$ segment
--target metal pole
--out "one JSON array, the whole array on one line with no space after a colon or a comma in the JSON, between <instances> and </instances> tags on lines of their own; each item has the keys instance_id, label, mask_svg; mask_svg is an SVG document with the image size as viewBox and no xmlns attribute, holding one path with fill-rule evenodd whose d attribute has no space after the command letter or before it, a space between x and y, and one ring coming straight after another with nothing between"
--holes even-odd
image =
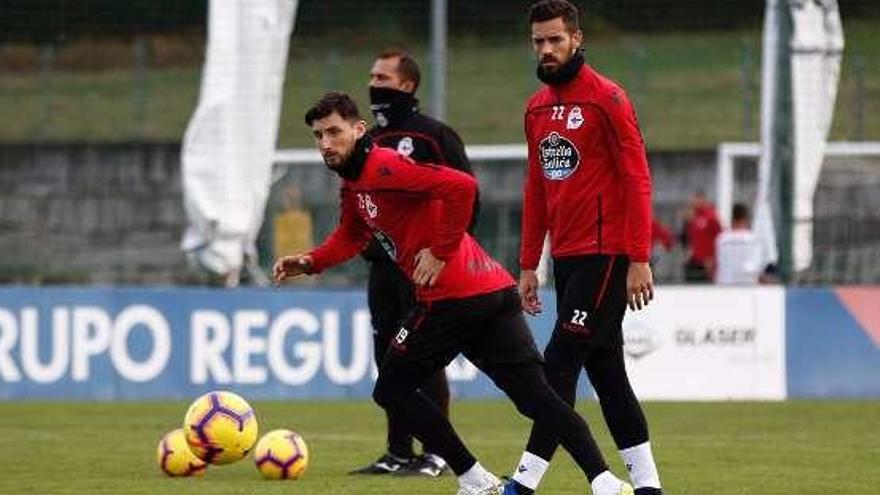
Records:
<instances>
[{"instance_id":1,"label":"metal pole","mask_svg":"<svg viewBox=\"0 0 880 495\"><path fill-rule=\"evenodd\" d=\"M794 149L794 136L791 61L791 40L793 31L792 0L777 0L774 7L778 9L777 25L778 35L776 100L774 106L776 117L770 145L775 148L772 166L775 174L779 212L779 268L782 281L788 283L792 281L794 274L793 250L794 206L794 182L795 178Z\"/></svg>"},{"instance_id":2,"label":"metal pole","mask_svg":"<svg viewBox=\"0 0 880 495\"><path fill-rule=\"evenodd\" d=\"M446 101L447 43L447 0L432 0L431 39L432 94L431 103L433 117L439 120L445 120L446 112Z\"/></svg>"}]
</instances>

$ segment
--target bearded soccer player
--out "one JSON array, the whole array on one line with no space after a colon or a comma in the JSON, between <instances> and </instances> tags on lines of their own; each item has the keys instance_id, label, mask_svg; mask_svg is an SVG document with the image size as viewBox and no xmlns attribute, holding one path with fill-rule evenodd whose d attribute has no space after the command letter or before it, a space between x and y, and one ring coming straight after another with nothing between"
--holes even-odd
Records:
<instances>
[{"instance_id":1,"label":"bearded soccer player","mask_svg":"<svg viewBox=\"0 0 880 495\"><path fill-rule=\"evenodd\" d=\"M582 39L577 8L566 0L543 0L532 5L529 18L533 47L539 59L538 76L544 84L527 103L525 123L529 159L523 210L520 289L523 309L533 315L541 310L536 272L545 235L549 232L557 301L557 320L545 354L545 372L552 386L567 403L574 405L580 369L585 369L599 399L603 416L630 474L637 495L662 494L659 477L652 454L645 417L628 380L623 357L622 324L626 306L639 310L653 298L653 284L650 266L651 184L644 145L632 105L622 89L586 64L580 49ZM545 425L535 423L524 454L504 494L520 495L533 493L545 473L559 440ZM603 483L597 476L592 483Z\"/></svg>"},{"instance_id":2,"label":"bearded soccer player","mask_svg":"<svg viewBox=\"0 0 880 495\"><path fill-rule=\"evenodd\" d=\"M632 486L613 477L606 465L584 420L551 389L544 376L541 359L525 321L513 278L466 232L477 190L476 180L465 173L440 165L418 163L390 149L374 146L354 102L344 93L328 93L305 114L326 165L342 177L340 223L322 244L309 253L282 257L272 267L276 284L290 277L321 272L358 254L374 236L414 285L417 299L382 360L373 394L374 400L424 444L433 446L459 479L459 495L497 495L504 489L499 480L476 461L439 407L419 389L427 377L444 368L458 353L463 353L512 399L519 411L552 433L589 476L615 479L618 483L592 487L595 495L632 494Z\"/></svg>"},{"instance_id":3,"label":"bearded soccer player","mask_svg":"<svg viewBox=\"0 0 880 495\"><path fill-rule=\"evenodd\" d=\"M419 162L444 164L472 175L472 169L459 136L450 127L420 112L418 100L415 95L420 83L420 70L416 61L406 52L395 49L388 49L378 54L371 68L369 88L371 107L376 123L368 132L375 145L393 149ZM377 241L373 240L362 254L369 263L368 301L374 333L374 347L376 363L380 364L403 319L415 301L411 283ZM415 455L412 436L399 422L388 416L387 452L370 464L350 473L355 474L381 474L439 476L445 471L446 463L429 444L423 446L423 454ZM445 370L438 370L421 385L422 392L448 416L450 395Z\"/></svg>"}]
</instances>

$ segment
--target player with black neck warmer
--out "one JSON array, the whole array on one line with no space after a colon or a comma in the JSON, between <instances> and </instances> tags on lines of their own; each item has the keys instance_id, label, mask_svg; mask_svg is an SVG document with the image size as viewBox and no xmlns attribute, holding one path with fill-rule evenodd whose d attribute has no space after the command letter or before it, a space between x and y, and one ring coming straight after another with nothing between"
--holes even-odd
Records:
<instances>
[{"instance_id":1,"label":"player with black neck warmer","mask_svg":"<svg viewBox=\"0 0 880 495\"><path fill-rule=\"evenodd\" d=\"M371 86L369 89L371 104L371 110L376 120L378 128L400 128L407 118L412 116L418 113L418 99L411 93L388 87L379 87Z\"/></svg>"},{"instance_id":2,"label":"player with black neck warmer","mask_svg":"<svg viewBox=\"0 0 880 495\"><path fill-rule=\"evenodd\" d=\"M462 141L455 131L443 123L419 112L419 101L415 95L420 83L419 67L413 58L403 51L391 49L381 52L376 58L370 72L370 107L376 122L368 134L374 145L392 149L420 163L440 164L474 175ZM388 254L388 246L376 237L361 254L369 262L368 301L374 333L375 362L381 363L391 341L398 332L402 321L414 303L415 296L410 282ZM416 455L412 434L396 419L388 416L387 450L380 458L365 467L355 470L351 474L381 474L439 476L446 470L446 463L431 445L423 445L423 454ZM448 416L449 410L449 387L442 369L428 378L420 389ZM469 231L475 223L479 203L475 200Z\"/></svg>"}]
</instances>

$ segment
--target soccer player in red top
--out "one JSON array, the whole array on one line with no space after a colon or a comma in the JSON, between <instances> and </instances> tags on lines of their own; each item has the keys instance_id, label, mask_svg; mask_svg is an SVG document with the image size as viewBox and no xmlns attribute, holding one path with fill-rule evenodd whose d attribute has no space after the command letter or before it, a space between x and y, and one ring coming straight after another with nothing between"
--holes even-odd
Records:
<instances>
[{"instance_id":1,"label":"soccer player in red top","mask_svg":"<svg viewBox=\"0 0 880 495\"><path fill-rule=\"evenodd\" d=\"M542 0L532 5L529 18L533 48L538 58L538 76L545 84L529 100L524 118L529 157L524 196L519 287L524 311L534 314L541 310L536 271L545 235L549 232L557 301L557 321L545 354L545 375L559 395L570 404L575 403L577 382L581 369L585 369L599 399L605 420L629 471L636 495L662 494L649 440L645 417L629 383L624 363L621 325L627 305L639 310L653 298L652 273L649 264L651 241L651 184L644 145L632 105L623 89L585 64L580 48L583 37L576 7L566 0ZM504 493L514 495L531 494L537 488L559 441L543 424L535 424L524 455ZM602 472L588 473L594 488L619 483Z\"/></svg>"},{"instance_id":2,"label":"soccer player in red top","mask_svg":"<svg viewBox=\"0 0 880 495\"><path fill-rule=\"evenodd\" d=\"M397 333L380 366L372 397L391 416L401 421L421 442L433 445L459 479L459 495L498 495L503 488L499 480L476 462L438 406L418 389L427 376L445 367L458 353L463 353L512 399L519 411L557 437L586 474L607 468L584 420L552 390L543 373L541 359L524 318L513 279L467 232L477 188L474 177L445 166L418 163L390 149L373 146L354 102L344 93L328 93L305 114L326 165L341 176L341 214L338 226L322 244L309 253L282 257L272 268L276 284L290 277L323 271L358 254L373 236L415 284L418 301ZM619 494L618 490L593 492L599 495Z\"/></svg>"}]
</instances>

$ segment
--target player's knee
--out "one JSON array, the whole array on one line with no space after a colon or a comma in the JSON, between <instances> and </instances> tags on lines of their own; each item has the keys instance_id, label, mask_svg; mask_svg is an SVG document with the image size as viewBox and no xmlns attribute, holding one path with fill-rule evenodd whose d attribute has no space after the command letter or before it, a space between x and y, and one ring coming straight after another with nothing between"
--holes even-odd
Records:
<instances>
[{"instance_id":1,"label":"player's knee","mask_svg":"<svg viewBox=\"0 0 880 495\"><path fill-rule=\"evenodd\" d=\"M536 405L533 401L523 397L519 397L515 398L512 398L515 406L519 413L528 418L534 420L536 415Z\"/></svg>"},{"instance_id":2,"label":"player's knee","mask_svg":"<svg viewBox=\"0 0 880 495\"><path fill-rule=\"evenodd\" d=\"M517 409L521 414L533 420L539 415L542 404L550 400L559 400L546 384L536 385L535 384L523 386L517 385L513 389L508 391L509 396Z\"/></svg>"}]
</instances>

